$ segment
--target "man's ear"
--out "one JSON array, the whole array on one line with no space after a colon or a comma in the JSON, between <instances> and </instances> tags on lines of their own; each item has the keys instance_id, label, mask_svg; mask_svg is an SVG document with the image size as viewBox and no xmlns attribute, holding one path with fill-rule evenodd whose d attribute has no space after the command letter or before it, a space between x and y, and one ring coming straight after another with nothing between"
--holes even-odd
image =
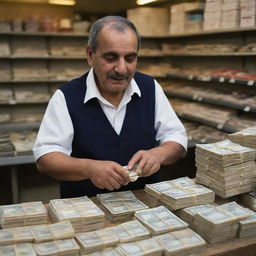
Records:
<instances>
[{"instance_id":1,"label":"man's ear","mask_svg":"<svg viewBox=\"0 0 256 256\"><path fill-rule=\"evenodd\" d=\"M93 63L92 59L93 51L91 47L89 46L88 45L86 49L87 57L87 61L89 66L92 67L92 61Z\"/></svg>"}]
</instances>

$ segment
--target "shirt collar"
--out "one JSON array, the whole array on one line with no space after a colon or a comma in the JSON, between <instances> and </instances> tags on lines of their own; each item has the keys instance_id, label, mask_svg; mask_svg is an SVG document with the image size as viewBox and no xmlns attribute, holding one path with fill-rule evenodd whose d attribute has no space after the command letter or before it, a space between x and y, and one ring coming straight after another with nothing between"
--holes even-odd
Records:
<instances>
[{"instance_id":1,"label":"shirt collar","mask_svg":"<svg viewBox=\"0 0 256 256\"><path fill-rule=\"evenodd\" d=\"M84 98L84 103L88 102L89 100L93 98L97 98L99 100L103 103L108 103L105 98L102 97L96 85L95 79L94 77L93 68L91 68L88 74L86 81L87 86L86 93L86 94ZM125 92L124 97L129 97L130 99L132 95L136 93L140 98L141 96L141 92L136 82L133 77L130 84L127 88Z\"/></svg>"}]
</instances>

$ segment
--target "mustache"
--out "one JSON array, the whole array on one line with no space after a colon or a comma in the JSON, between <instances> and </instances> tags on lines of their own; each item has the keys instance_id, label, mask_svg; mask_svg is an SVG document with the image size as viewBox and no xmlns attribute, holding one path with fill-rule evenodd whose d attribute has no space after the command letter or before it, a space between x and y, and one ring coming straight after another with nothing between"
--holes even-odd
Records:
<instances>
[{"instance_id":1,"label":"mustache","mask_svg":"<svg viewBox=\"0 0 256 256\"><path fill-rule=\"evenodd\" d=\"M124 74L120 74L115 72L112 72L108 74L108 77L112 79L120 80L129 78L129 74L128 73Z\"/></svg>"}]
</instances>

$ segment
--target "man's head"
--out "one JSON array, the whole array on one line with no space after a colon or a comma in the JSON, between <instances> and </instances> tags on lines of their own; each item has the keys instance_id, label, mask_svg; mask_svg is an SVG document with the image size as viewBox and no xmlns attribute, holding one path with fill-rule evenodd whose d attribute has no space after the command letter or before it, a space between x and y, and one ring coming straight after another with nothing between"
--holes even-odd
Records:
<instances>
[{"instance_id":1,"label":"man's head","mask_svg":"<svg viewBox=\"0 0 256 256\"><path fill-rule=\"evenodd\" d=\"M129 84L135 73L137 64L137 58L140 41L140 37L134 25L125 18L117 16L108 16L96 21L92 26L89 37L87 51L87 59L90 66L94 68L95 79L102 96L108 98L109 95L122 95L122 94Z\"/></svg>"}]
</instances>

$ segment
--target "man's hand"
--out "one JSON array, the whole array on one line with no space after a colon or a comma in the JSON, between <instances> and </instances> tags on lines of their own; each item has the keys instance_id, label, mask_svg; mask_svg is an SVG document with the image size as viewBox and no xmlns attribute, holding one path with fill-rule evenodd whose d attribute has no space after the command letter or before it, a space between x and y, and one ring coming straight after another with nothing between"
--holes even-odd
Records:
<instances>
[{"instance_id":1,"label":"man's hand","mask_svg":"<svg viewBox=\"0 0 256 256\"><path fill-rule=\"evenodd\" d=\"M159 170L160 168L161 163L159 158L153 153L149 150L141 150L136 153L135 153L131 159L128 164L128 168L131 169L137 164L136 172L137 172L140 177L146 177L151 175Z\"/></svg>"},{"instance_id":2,"label":"man's hand","mask_svg":"<svg viewBox=\"0 0 256 256\"><path fill-rule=\"evenodd\" d=\"M94 185L98 187L98 188L110 190L119 189L122 185L126 185L131 181L127 172L122 166L115 162L111 161L95 161L94 159L89 167L89 175L90 179Z\"/></svg>"}]
</instances>

